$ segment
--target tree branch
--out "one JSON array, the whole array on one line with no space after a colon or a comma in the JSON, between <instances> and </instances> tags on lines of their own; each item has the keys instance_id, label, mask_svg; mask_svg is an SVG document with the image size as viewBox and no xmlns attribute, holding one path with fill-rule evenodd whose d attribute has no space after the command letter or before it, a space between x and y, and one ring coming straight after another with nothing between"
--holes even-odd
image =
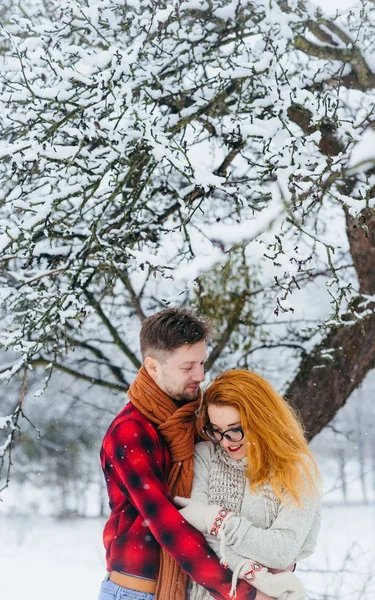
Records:
<instances>
[{"instance_id":1,"label":"tree branch","mask_svg":"<svg viewBox=\"0 0 375 600\"><path fill-rule=\"evenodd\" d=\"M81 380L86 381L93 385L99 385L99 386L123 392L126 392L129 387L127 383L123 385L103 380L92 376L86 375L81 372L56 362L53 362L53 367L61 371L62 372ZM40 357L30 362L31 365L36 367L41 366L46 366L51 364L51 360L48 360Z\"/></svg>"},{"instance_id":2,"label":"tree branch","mask_svg":"<svg viewBox=\"0 0 375 600\"><path fill-rule=\"evenodd\" d=\"M140 320L142 323L146 317L142 309L139 297L136 293L133 287L128 273L126 269L122 271L118 270L118 275L123 284L130 294L132 301L137 313Z\"/></svg>"},{"instance_id":3,"label":"tree branch","mask_svg":"<svg viewBox=\"0 0 375 600\"><path fill-rule=\"evenodd\" d=\"M364 209L357 218L353 219L349 214L348 210L345 208L347 234L350 246L350 250L359 281L361 294L375 295L375 220L373 212L369 209Z\"/></svg>"},{"instance_id":4,"label":"tree branch","mask_svg":"<svg viewBox=\"0 0 375 600\"><path fill-rule=\"evenodd\" d=\"M343 323L333 328L313 351L302 359L297 376L287 390L286 395L299 411L308 435L310 439L329 423L336 413L346 402L350 395L362 382L369 370L375 367L375 303L368 303L366 307L361 306L362 299L358 298L352 305ZM361 293L372 296L375 292L374 260L375 256L375 220L371 210L363 210L359 219L353 220L346 210L347 231L353 263L357 271Z\"/></svg>"},{"instance_id":5,"label":"tree branch","mask_svg":"<svg viewBox=\"0 0 375 600\"><path fill-rule=\"evenodd\" d=\"M303 358L300 365L298 374L287 390L285 395L298 410L305 428L308 439L311 439L325 427L345 404L351 393L361 384L369 370L375 367L375 312L352 324L344 324L332 329L322 342L308 355Z\"/></svg>"},{"instance_id":6,"label":"tree branch","mask_svg":"<svg viewBox=\"0 0 375 600\"><path fill-rule=\"evenodd\" d=\"M86 342L78 340L70 336L65 337L70 345L71 344L74 347L79 347L87 350L92 353L104 362L103 363L112 373L117 380L126 386L129 386L128 382L124 379L122 371L118 366L111 364L109 360L102 351L98 348Z\"/></svg>"},{"instance_id":7,"label":"tree branch","mask_svg":"<svg viewBox=\"0 0 375 600\"><path fill-rule=\"evenodd\" d=\"M232 311L231 315L228 319L227 325L213 349L207 359L205 366L206 370L210 370L225 348L230 338L232 333L237 326L246 300L246 293L242 293L244 294L239 295L235 304Z\"/></svg>"},{"instance_id":8,"label":"tree branch","mask_svg":"<svg viewBox=\"0 0 375 600\"><path fill-rule=\"evenodd\" d=\"M122 351L137 369L141 368L141 363L134 353L130 349L124 342L120 336L116 328L112 324L109 319L104 313L98 301L94 297L91 293L86 290L85 292L87 297L90 304L94 308L101 319L103 323L111 334L113 338L114 342Z\"/></svg>"},{"instance_id":9,"label":"tree branch","mask_svg":"<svg viewBox=\"0 0 375 600\"><path fill-rule=\"evenodd\" d=\"M330 46L322 46L314 43L300 35L295 38L294 43L295 48L310 56L314 56L321 59L339 61L345 64L346 63L351 65L356 79L356 89L365 90L374 87L375 83L375 77L371 70L364 59L359 49L351 42L353 45L352 49L347 49Z\"/></svg>"}]
</instances>

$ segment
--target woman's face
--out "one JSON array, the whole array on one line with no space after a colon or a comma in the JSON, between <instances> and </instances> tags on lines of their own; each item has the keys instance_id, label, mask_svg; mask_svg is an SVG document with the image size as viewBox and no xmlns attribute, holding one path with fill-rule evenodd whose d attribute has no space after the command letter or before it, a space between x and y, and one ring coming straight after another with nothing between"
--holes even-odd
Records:
<instances>
[{"instance_id":1,"label":"woman's face","mask_svg":"<svg viewBox=\"0 0 375 600\"><path fill-rule=\"evenodd\" d=\"M208 405L208 414L210 422L212 428L222 433L227 432L229 436L231 433L228 429L240 427L241 426L240 413L238 409L232 406L224 406ZM247 446L245 438L238 442L233 442L224 437L220 443L232 459L237 460L244 458L247 454Z\"/></svg>"}]
</instances>

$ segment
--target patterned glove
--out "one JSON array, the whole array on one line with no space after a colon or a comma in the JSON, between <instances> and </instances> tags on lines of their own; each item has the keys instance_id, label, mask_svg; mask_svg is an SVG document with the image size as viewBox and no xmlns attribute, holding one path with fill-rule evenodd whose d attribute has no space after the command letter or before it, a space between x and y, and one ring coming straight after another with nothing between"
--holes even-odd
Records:
<instances>
[{"instance_id":1,"label":"patterned glove","mask_svg":"<svg viewBox=\"0 0 375 600\"><path fill-rule=\"evenodd\" d=\"M305 590L302 584L295 574L289 571L275 574L270 573L267 568L254 561L245 561L239 573L239 577L246 580L250 584L257 589L266 594L273 597L277 597L287 592L286 600L305 600L306 596Z\"/></svg>"},{"instance_id":2,"label":"patterned glove","mask_svg":"<svg viewBox=\"0 0 375 600\"><path fill-rule=\"evenodd\" d=\"M212 535L216 535L223 521L231 512L217 505L208 505L204 503L187 498L176 496L174 500L176 504L183 507L179 512L183 517L187 521L194 527L203 533L211 533Z\"/></svg>"}]
</instances>

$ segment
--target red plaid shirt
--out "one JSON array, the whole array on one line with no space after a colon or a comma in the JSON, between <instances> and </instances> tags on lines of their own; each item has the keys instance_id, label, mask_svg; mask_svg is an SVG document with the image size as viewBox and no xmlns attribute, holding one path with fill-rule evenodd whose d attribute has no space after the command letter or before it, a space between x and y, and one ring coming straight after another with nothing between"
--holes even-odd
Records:
<instances>
[{"instance_id":1,"label":"red plaid shirt","mask_svg":"<svg viewBox=\"0 0 375 600\"><path fill-rule=\"evenodd\" d=\"M105 526L103 536L106 553L108 571L114 570L141 577L156 580L158 576L160 547L162 545L191 578L203 586L218 600L228 600L232 573L221 566L219 560L206 543L204 536L183 519L172 502L167 482L171 461L169 451L156 427L149 421L129 402L113 421L104 437L101 453L101 460L109 496L111 515ZM255 600L256 590L244 582L240 582L237 588L237 600Z\"/></svg>"}]
</instances>

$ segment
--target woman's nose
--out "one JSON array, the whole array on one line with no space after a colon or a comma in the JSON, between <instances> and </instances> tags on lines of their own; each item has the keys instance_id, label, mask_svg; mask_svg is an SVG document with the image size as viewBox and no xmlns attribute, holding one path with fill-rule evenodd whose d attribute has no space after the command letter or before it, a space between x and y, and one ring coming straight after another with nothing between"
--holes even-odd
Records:
<instances>
[{"instance_id":1,"label":"woman's nose","mask_svg":"<svg viewBox=\"0 0 375 600\"><path fill-rule=\"evenodd\" d=\"M223 437L220 443L224 448L225 448L231 445L231 443L227 438Z\"/></svg>"}]
</instances>

